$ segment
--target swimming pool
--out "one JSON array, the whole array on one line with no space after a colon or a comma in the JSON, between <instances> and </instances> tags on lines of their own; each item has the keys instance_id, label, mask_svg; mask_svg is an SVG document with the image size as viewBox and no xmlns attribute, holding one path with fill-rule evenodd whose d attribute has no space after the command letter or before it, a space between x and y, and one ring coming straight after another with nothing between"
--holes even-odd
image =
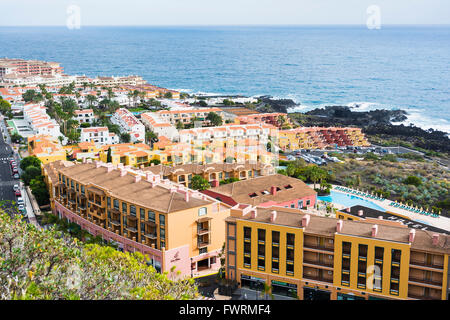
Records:
<instances>
[{"instance_id":1,"label":"swimming pool","mask_svg":"<svg viewBox=\"0 0 450 320\"><path fill-rule=\"evenodd\" d=\"M322 196L318 197L318 200L334 203L346 206L346 207L350 207L358 205L364 206L370 208L384 212L387 210L367 199L353 195L348 194L331 190L330 195L326 196Z\"/></svg>"}]
</instances>

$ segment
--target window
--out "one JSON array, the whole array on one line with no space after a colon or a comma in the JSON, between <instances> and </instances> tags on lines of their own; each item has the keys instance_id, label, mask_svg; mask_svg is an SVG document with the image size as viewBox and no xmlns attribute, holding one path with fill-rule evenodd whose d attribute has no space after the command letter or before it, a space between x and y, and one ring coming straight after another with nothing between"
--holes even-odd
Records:
<instances>
[{"instance_id":1,"label":"window","mask_svg":"<svg viewBox=\"0 0 450 320\"><path fill-rule=\"evenodd\" d=\"M287 233L287 246L294 246L295 240L295 234Z\"/></svg>"},{"instance_id":2,"label":"window","mask_svg":"<svg viewBox=\"0 0 450 320\"><path fill-rule=\"evenodd\" d=\"M246 239L250 240L251 238L251 228L249 227L244 227L244 239Z\"/></svg>"},{"instance_id":3,"label":"window","mask_svg":"<svg viewBox=\"0 0 450 320\"><path fill-rule=\"evenodd\" d=\"M141 220L145 220L145 210L142 208L140 208L140 218Z\"/></svg>"},{"instance_id":4,"label":"window","mask_svg":"<svg viewBox=\"0 0 450 320\"><path fill-rule=\"evenodd\" d=\"M122 210L123 214L127 214L128 210L128 208L127 203L123 202L122 203Z\"/></svg>"},{"instance_id":5,"label":"window","mask_svg":"<svg viewBox=\"0 0 450 320\"><path fill-rule=\"evenodd\" d=\"M136 216L136 207L133 205L131 205L130 208L130 213L132 216Z\"/></svg>"},{"instance_id":6,"label":"window","mask_svg":"<svg viewBox=\"0 0 450 320\"><path fill-rule=\"evenodd\" d=\"M198 216L203 216L207 214L207 208L205 207L203 207L199 209L198 212Z\"/></svg>"},{"instance_id":7,"label":"window","mask_svg":"<svg viewBox=\"0 0 450 320\"><path fill-rule=\"evenodd\" d=\"M79 189L79 184L77 182L76 186L76 190L78 193Z\"/></svg>"},{"instance_id":8,"label":"window","mask_svg":"<svg viewBox=\"0 0 450 320\"><path fill-rule=\"evenodd\" d=\"M278 245L280 240L280 232L276 231L272 231L272 244Z\"/></svg>"},{"instance_id":9,"label":"window","mask_svg":"<svg viewBox=\"0 0 450 320\"><path fill-rule=\"evenodd\" d=\"M81 192L84 196L85 192L85 188L82 184L81 188Z\"/></svg>"},{"instance_id":10,"label":"window","mask_svg":"<svg viewBox=\"0 0 450 320\"><path fill-rule=\"evenodd\" d=\"M306 201L306 206L309 206L311 203L311 201L309 200Z\"/></svg>"},{"instance_id":11,"label":"window","mask_svg":"<svg viewBox=\"0 0 450 320\"><path fill-rule=\"evenodd\" d=\"M159 221L161 226L165 226L165 216L162 214L160 214L159 217Z\"/></svg>"},{"instance_id":12,"label":"window","mask_svg":"<svg viewBox=\"0 0 450 320\"><path fill-rule=\"evenodd\" d=\"M275 273L279 273L279 261L273 261L272 259L272 272Z\"/></svg>"},{"instance_id":13,"label":"window","mask_svg":"<svg viewBox=\"0 0 450 320\"><path fill-rule=\"evenodd\" d=\"M258 241L265 242L265 237L266 231L263 229L258 229Z\"/></svg>"},{"instance_id":14,"label":"window","mask_svg":"<svg viewBox=\"0 0 450 320\"><path fill-rule=\"evenodd\" d=\"M162 250L163 246L165 249L165 241L160 241L160 247Z\"/></svg>"},{"instance_id":15,"label":"window","mask_svg":"<svg viewBox=\"0 0 450 320\"><path fill-rule=\"evenodd\" d=\"M109 197L107 197L107 207L110 208L111 206L111 198Z\"/></svg>"},{"instance_id":16,"label":"window","mask_svg":"<svg viewBox=\"0 0 450 320\"><path fill-rule=\"evenodd\" d=\"M149 210L148 213L148 220L152 222L155 222L155 212Z\"/></svg>"},{"instance_id":17,"label":"window","mask_svg":"<svg viewBox=\"0 0 450 320\"><path fill-rule=\"evenodd\" d=\"M70 184L72 189L74 189L74 182L75 181L71 180L71 184Z\"/></svg>"},{"instance_id":18,"label":"window","mask_svg":"<svg viewBox=\"0 0 450 320\"><path fill-rule=\"evenodd\" d=\"M303 208L303 200L298 200L298 206L299 210L301 208Z\"/></svg>"},{"instance_id":19,"label":"window","mask_svg":"<svg viewBox=\"0 0 450 320\"><path fill-rule=\"evenodd\" d=\"M118 210L119 210L119 201L116 199L113 200L114 208Z\"/></svg>"}]
</instances>

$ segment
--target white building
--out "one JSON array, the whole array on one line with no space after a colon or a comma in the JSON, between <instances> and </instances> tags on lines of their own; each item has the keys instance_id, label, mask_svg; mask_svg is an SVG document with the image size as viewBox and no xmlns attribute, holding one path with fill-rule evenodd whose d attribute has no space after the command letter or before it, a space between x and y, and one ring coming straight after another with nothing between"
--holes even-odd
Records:
<instances>
[{"instance_id":1,"label":"white building","mask_svg":"<svg viewBox=\"0 0 450 320\"><path fill-rule=\"evenodd\" d=\"M262 143L266 143L271 135L274 135L276 131L276 127L268 124L248 124L246 125L226 125L217 127L201 128L196 128L181 130L179 132L179 138L181 143L189 143L193 141L207 141L215 139L230 139L236 141L244 139L250 139L258 141Z\"/></svg>"},{"instance_id":2,"label":"white building","mask_svg":"<svg viewBox=\"0 0 450 320\"><path fill-rule=\"evenodd\" d=\"M83 142L92 142L97 143L102 145L115 144L119 143L119 137L114 133L110 133L107 127L91 127L87 128L82 128L81 131L80 141Z\"/></svg>"},{"instance_id":3,"label":"white building","mask_svg":"<svg viewBox=\"0 0 450 320\"><path fill-rule=\"evenodd\" d=\"M55 138L63 136L60 131L60 127L58 123L47 114L45 106L38 104L27 104L23 106L24 119L36 135L44 134L45 135L49 135Z\"/></svg>"},{"instance_id":4,"label":"white building","mask_svg":"<svg viewBox=\"0 0 450 320\"><path fill-rule=\"evenodd\" d=\"M157 113L152 112L149 112L141 114L141 120L144 125L159 136L164 136L172 140L178 140L179 136L178 131L172 124L167 121L163 120Z\"/></svg>"},{"instance_id":5,"label":"white building","mask_svg":"<svg viewBox=\"0 0 450 320\"><path fill-rule=\"evenodd\" d=\"M119 108L113 115L111 118L111 123L119 125L121 133L129 133L131 137L132 142L140 141L145 142L145 126L128 110L123 108Z\"/></svg>"},{"instance_id":6,"label":"white building","mask_svg":"<svg viewBox=\"0 0 450 320\"><path fill-rule=\"evenodd\" d=\"M75 115L74 120L77 120L80 124L83 123L88 123L92 124L95 121L96 117L95 117L93 109L86 109L82 110L75 110L74 113Z\"/></svg>"}]
</instances>

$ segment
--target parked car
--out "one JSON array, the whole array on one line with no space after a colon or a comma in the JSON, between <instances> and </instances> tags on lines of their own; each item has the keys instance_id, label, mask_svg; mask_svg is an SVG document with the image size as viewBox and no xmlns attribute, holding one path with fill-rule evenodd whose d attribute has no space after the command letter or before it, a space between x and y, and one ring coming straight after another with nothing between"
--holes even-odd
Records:
<instances>
[{"instance_id":1,"label":"parked car","mask_svg":"<svg viewBox=\"0 0 450 320\"><path fill-rule=\"evenodd\" d=\"M21 196L21 192L18 188L16 191L15 189L15 195L17 196Z\"/></svg>"},{"instance_id":2,"label":"parked car","mask_svg":"<svg viewBox=\"0 0 450 320\"><path fill-rule=\"evenodd\" d=\"M14 191L19 190L19 185L17 184L16 183L13 187L13 189Z\"/></svg>"},{"instance_id":3,"label":"parked car","mask_svg":"<svg viewBox=\"0 0 450 320\"><path fill-rule=\"evenodd\" d=\"M19 179L20 177L18 173L15 173L13 176L14 179Z\"/></svg>"},{"instance_id":4,"label":"parked car","mask_svg":"<svg viewBox=\"0 0 450 320\"><path fill-rule=\"evenodd\" d=\"M21 205L24 205L24 199L22 197L18 197L17 200L17 204L19 205L23 204Z\"/></svg>"},{"instance_id":5,"label":"parked car","mask_svg":"<svg viewBox=\"0 0 450 320\"><path fill-rule=\"evenodd\" d=\"M20 212L24 212L25 210L25 209L24 205L18 205L18 208Z\"/></svg>"}]
</instances>

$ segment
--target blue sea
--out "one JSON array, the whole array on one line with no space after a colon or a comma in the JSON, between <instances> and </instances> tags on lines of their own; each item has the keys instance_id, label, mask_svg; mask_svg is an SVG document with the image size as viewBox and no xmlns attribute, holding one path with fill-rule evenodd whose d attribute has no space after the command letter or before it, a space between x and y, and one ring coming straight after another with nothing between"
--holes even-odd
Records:
<instances>
[{"instance_id":1,"label":"blue sea","mask_svg":"<svg viewBox=\"0 0 450 320\"><path fill-rule=\"evenodd\" d=\"M236 27L83 27L78 30L70 30L64 27L0 27L0 55L12 58L37 59L61 62L67 74L106 75L141 75L152 84L193 93L204 93L254 96L259 95L271 95L278 98L289 98L301 105L293 110L304 111L327 105L359 105L360 110L368 110L377 108L404 109L410 113L407 123L412 123L427 129L433 127L450 133L450 26L383 26L378 30L370 30L363 26L328 26Z\"/></svg>"}]
</instances>

